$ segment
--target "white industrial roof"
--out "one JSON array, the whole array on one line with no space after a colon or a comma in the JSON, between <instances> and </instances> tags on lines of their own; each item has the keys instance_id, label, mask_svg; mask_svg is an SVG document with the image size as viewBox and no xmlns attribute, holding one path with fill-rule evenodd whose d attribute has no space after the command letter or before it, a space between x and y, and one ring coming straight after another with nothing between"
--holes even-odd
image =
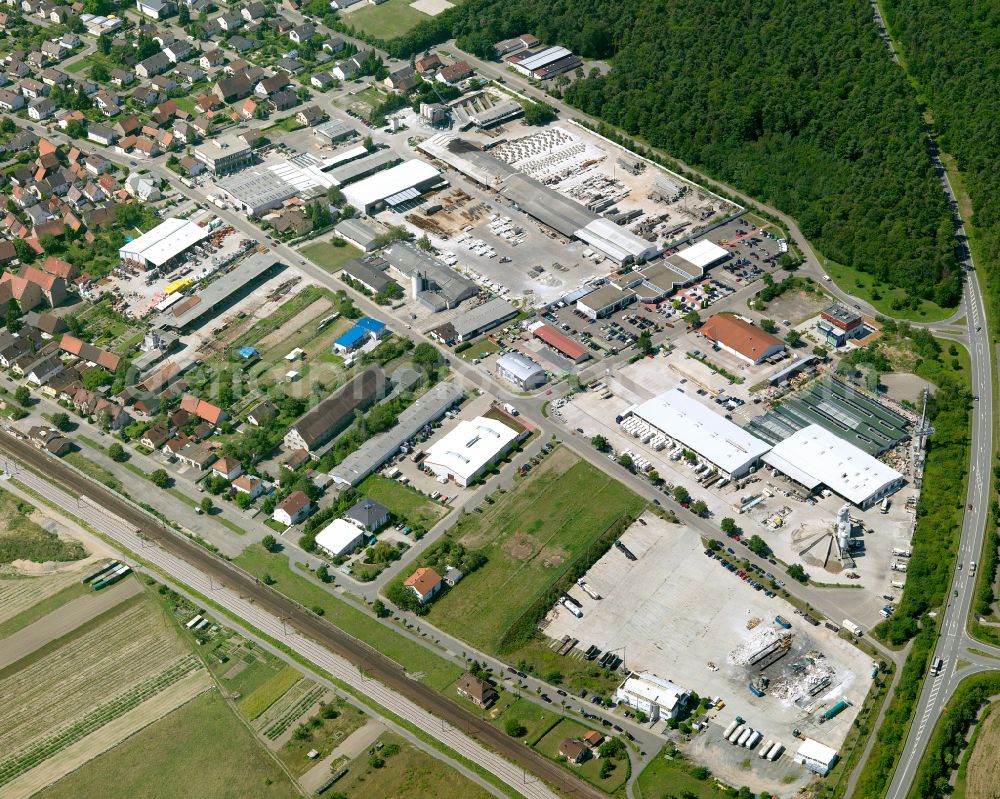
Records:
<instances>
[{"instance_id":1,"label":"white industrial roof","mask_svg":"<svg viewBox=\"0 0 1000 799\"><path fill-rule=\"evenodd\" d=\"M523 381L528 379L535 375L544 371L540 365L526 355L516 351L514 352L505 354L499 357L496 365L498 369L503 369L514 376Z\"/></svg>"},{"instance_id":2,"label":"white industrial roof","mask_svg":"<svg viewBox=\"0 0 1000 799\"><path fill-rule=\"evenodd\" d=\"M345 554L352 550L365 535L363 531L353 524L343 519L335 519L318 533L315 540L317 545L335 557Z\"/></svg>"},{"instance_id":3,"label":"white industrial roof","mask_svg":"<svg viewBox=\"0 0 1000 799\"><path fill-rule=\"evenodd\" d=\"M672 710L680 698L687 693L683 688L672 682L649 672L643 672L637 675L630 676L621 686L621 690L635 695L668 710Z\"/></svg>"},{"instance_id":4,"label":"white industrial roof","mask_svg":"<svg viewBox=\"0 0 1000 799\"><path fill-rule=\"evenodd\" d=\"M530 71L554 62L572 54L570 50L559 46L552 46L519 61L518 65Z\"/></svg>"},{"instance_id":5,"label":"white industrial roof","mask_svg":"<svg viewBox=\"0 0 1000 799\"><path fill-rule=\"evenodd\" d=\"M209 237L209 231L187 220L175 218L168 218L158 226L128 243L120 249L120 258L146 262L156 267L161 266L197 243Z\"/></svg>"},{"instance_id":6,"label":"white industrial roof","mask_svg":"<svg viewBox=\"0 0 1000 799\"><path fill-rule=\"evenodd\" d=\"M374 203L384 200L407 189L434 178L440 174L438 170L424 161L413 159L379 172L354 184L344 187L343 193L348 202L356 208L363 209Z\"/></svg>"},{"instance_id":7,"label":"white industrial roof","mask_svg":"<svg viewBox=\"0 0 1000 799\"><path fill-rule=\"evenodd\" d=\"M692 264L703 269L708 267L729 255L729 251L707 239L703 239L692 246L678 252L678 256Z\"/></svg>"},{"instance_id":8,"label":"white industrial roof","mask_svg":"<svg viewBox=\"0 0 1000 799\"><path fill-rule=\"evenodd\" d=\"M812 424L798 431L779 443L764 457L764 461L810 489L822 484L854 504L863 505L867 499L904 476L900 473L818 424Z\"/></svg>"},{"instance_id":9,"label":"white industrial roof","mask_svg":"<svg viewBox=\"0 0 1000 799\"><path fill-rule=\"evenodd\" d=\"M653 257L658 251L656 245L650 242L605 218L597 218L574 233L577 237L619 262L625 261L627 256L637 259Z\"/></svg>"},{"instance_id":10,"label":"white industrial roof","mask_svg":"<svg viewBox=\"0 0 1000 799\"><path fill-rule=\"evenodd\" d=\"M838 751L811 738L805 738L797 751L796 756L805 759L817 762L829 766L837 755Z\"/></svg>"},{"instance_id":11,"label":"white industrial roof","mask_svg":"<svg viewBox=\"0 0 1000 799\"><path fill-rule=\"evenodd\" d=\"M457 478L468 480L487 464L497 457L517 437L517 433L511 428L496 420L483 417L477 417L470 421L461 421L455 428L429 448L426 463L430 465L438 465Z\"/></svg>"},{"instance_id":12,"label":"white industrial roof","mask_svg":"<svg viewBox=\"0 0 1000 799\"><path fill-rule=\"evenodd\" d=\"M673 389L641 404L633 410L634 414L683 444L728 473L735 473L766 453L770 446L698 401L688 396L681 389Z\"/></svg>"}]
</instances>

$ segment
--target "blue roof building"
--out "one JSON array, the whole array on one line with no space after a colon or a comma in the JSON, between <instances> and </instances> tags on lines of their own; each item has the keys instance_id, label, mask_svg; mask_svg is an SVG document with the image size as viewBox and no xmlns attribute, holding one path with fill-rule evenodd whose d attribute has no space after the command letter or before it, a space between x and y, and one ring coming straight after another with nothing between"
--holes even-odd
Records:
<instances>
[{"instance_id":1,"label":"blue roof building","mask_svg":"<svg viewBox=\"0 0 1000 799\"><path fill-rule=\"evenodd\" d=\"M363 317L357 321L356 326L363 329L377 337L381 336L386 327L386 324L378 320L368 317Z\"/></svg>"},{"instance_id":2,"label":"blue roof building","mask_svg":"<svg viewBox=\"0 0 1000 799\"><path fill-rule=\"evenodd\" d=\"M244 359L248 360L259 356L259 353L257 349L251 346L243 346L239 351L240 356Z\"/></svg>"},{"instance_id":3,"label":"blue roof building","mask_svg":"<svg viewBox=\"0 0 1000 799\"><path fill-rule=\"evenodd\" d=\"M369 335L369 331L359 326L355 326L344 334L334 342L333 347L335 352L340 352L345 353L354 350L366 341Z\"/></svg>"}]
</instances>

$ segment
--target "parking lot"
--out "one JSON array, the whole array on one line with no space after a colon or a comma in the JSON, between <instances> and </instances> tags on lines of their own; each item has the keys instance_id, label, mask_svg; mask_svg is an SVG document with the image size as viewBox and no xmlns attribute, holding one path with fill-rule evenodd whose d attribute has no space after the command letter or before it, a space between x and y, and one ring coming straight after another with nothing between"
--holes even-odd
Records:
<instances>
[{"instance_id":1,"label":"parking lot","mask_svg":"<svg viewBox=\"0 0 1000 799\"><path fill-rule=\"evenodd\" d=\"M839 748L871 683L871 659L825 626L809 624L778 596L769 597L707 555L696 533L647 513L622 536L622 543L637 558L633 561L614 547L583 577L588 587L603 598L598 601L579 588L569 591L583 611L580 619L563 608L552 611L545 634L556 642L567 636L579 640L574 651L582 653L591 646L620 655L631 672L649 670L703 696L725 701L725 709L711 711L710 717L717 725L726 725L738 714L767 738L781 741L794 752L793 730ZM714 773L728 782L786 795L805 780L805 772L791 765L787 755L773 765L751 756L751 771L725 762L733 747L717 740L699 744ZM830 721L820 724L819 715L842 699L852 705ZM749 682L763 674L769 681L761 698L749 692ZM775 653L754 659L776 641L785 654L767 665ZM779 614L792 626L787 630L773 620ZM797 782L783 783L791 773ZM749 754L743 749L740 762Z\"/></svg>"}]
</instances>

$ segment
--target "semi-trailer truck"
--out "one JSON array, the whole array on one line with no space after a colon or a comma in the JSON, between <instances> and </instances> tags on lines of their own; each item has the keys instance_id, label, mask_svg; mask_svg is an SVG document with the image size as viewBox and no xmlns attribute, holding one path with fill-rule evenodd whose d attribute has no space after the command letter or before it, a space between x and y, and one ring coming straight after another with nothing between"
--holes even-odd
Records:
<instances>
[{"instance_id":1,"label":"semi-trailer truck","mask_svg":"<svg viewBox=\"0 0 1000 799\"><path fill-rule=\"evenodd\" d=\"M727 740L731 743L735 744L746 729L743 725L739 725L730 735Z\"/></svg>"},{"instance_id":2,"label":"semi-trailer truck","mask_svg":"<svg viewBox=\"0 0 1000 799\"><path fill-rule=\"evenodd\" d=\"M744 745L746 748L751 750L759 743L762 738L762 734L758 731L753 731L751 735L748 739Z\"/></svg>"},{"instance_id":3,"label":"semi-trailer truck","mask_svg":"<svg viewBox=\"0 0 1000 799\"><path fill-rule=\"evenodd\" d=\"M743 746L746 742L751 736L754 732L753 728L746 727L742 732L736 741L736 746Z\"/></svg>"},{"instance_id":4,"label":"semi-trailer truck","mask_svg":"<svg viewBox=\"0 0 1000 799\"><path fill-rule=\"evenodd\" d=\"M761 759L765 759L768 755L770 751L774 744L773 740L769 739L758 751L758 755Z\"/></svg>"},{"instance_id":5,"label":"semi-trailer truck","mask_svg":"<svg viewBox=\"0 0 1000 799\"><path fill-rule=\"evenodd\" d=\"M739 722L734 719L724 730L723 737L728 740L733 731L739 726Z\"/></svg>"},{"instance_id":6,"label":"semi-trailer truck","mask_svg":"<svg viewBox=\"0 0 1000 799\"><path fill-rule=\"evenodd\" d=\"M912 554L911 550L903 548L892 548L892 554L897 557L902 557L909 558Z\"/></svg>"},{"instance_id":7,"label":"semi-trailer truck","mask_svg":"<svg viewBox=\"0 0 1000 799\"><path fill-rule=\"evenodd\" d=\"M843 627L851 632L854 636L860 636L864 633L861 627L849 619L845 619L842 624Z\"/></svg>"},{"instance_id":8,"label":"semi-trailer truck","mask_svg":"<svg viewBox=\"0 0 1000 799\"><path fill-rule=\"evenodd\" d=\"M768 756L768 760L772 762L776 761L780 756L784 750L784 746L780 742L776 742Z\"/></svg>"}]
</instances>

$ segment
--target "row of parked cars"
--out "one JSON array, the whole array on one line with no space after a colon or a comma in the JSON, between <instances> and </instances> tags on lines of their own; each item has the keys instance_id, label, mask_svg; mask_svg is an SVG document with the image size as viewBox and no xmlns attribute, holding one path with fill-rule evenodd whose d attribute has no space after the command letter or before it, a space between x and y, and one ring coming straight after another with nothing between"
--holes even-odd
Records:
<instances>
[{"instance_id":1,"label":"row of parked cars","mask_svg":"<svg viewBox=\"0 0 1000 799\"><path fill-rule=\"evenodd\" d=\"M770 598L773 598L776 594L765 586L754 577L754 573L758 571L763 572L757 567L753 567L749 570L742 569L736 566L717 553L710 549L706 548L704 552L706 556L718 560L719 564L749 584L757 591L761 591Z\"/></svg>"}]
</instances>

